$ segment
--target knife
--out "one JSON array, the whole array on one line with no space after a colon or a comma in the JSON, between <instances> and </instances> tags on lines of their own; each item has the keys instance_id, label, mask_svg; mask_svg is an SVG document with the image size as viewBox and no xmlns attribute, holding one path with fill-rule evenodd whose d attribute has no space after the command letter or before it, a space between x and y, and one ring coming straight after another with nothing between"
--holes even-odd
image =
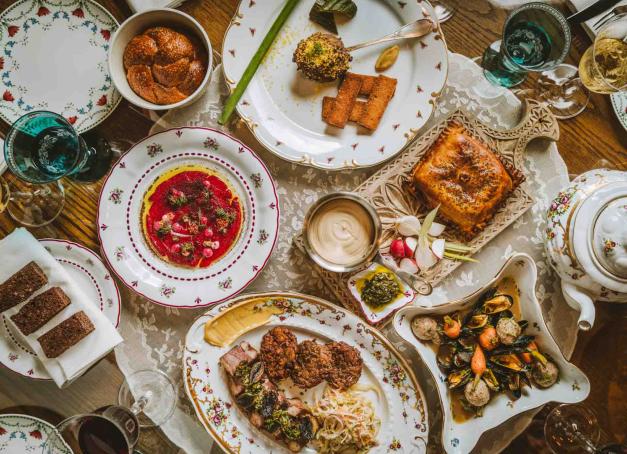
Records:
<instances>
[{"instance_id":1,"label":"knife","mask_svg":"<svg viewBox=\"0 0 627 454\"><path fill-rule=\"evenodd\" d=\"M580 11L573 14L567 18L568 23L573 24L578 24L586 21L608 10L621 1L619 0L599 0L594 3Z\"/></svg>"}]
</instances>

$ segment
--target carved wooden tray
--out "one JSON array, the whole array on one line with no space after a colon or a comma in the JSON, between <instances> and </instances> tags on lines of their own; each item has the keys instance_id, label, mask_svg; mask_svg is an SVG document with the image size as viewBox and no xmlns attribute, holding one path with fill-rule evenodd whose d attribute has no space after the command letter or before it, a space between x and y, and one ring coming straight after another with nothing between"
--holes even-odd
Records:
<instances>
[{"instance_id":1,"label":"carved wooden tray","mask_svg":"<svg viewBox=\"0 0 627 454\"><path fill-rule=\"evenodd\" d=\"M353 191L371 202L380 216L383 228L381 251L383 256L395 234L395 222L398 217L406 215L415 215L421 219L429 211L406 187L406 182L414 166L423 156L445 128L453 121L460 123L474 136L482 141L505 161L524 174L523 158L524 151L531 140L538 138L559 139L559 129L556 119L547 108L537 101L526 100L523 118L517 126L509 130L498 130L485 125L475 118L461 110L456 111L419 137L406 151L379 170ZM486 228L470 241L466 241L456 236L455 229L447 228L443 235L446 239L463 243L471 247L473 255L504 230L534 204L533 199L526 190L528 184L524 181L513 192L499 209ZM347 288L346 282L354 273L333 273L314 265L323 280L342 304L355 312L360 314L360 307ZM417 275L428 288L435 286L459 266L462 262L447 259L443 259L430 269ZM302 241L299 236L294 242L302 251Z\"/></svg>"}]
</instances>

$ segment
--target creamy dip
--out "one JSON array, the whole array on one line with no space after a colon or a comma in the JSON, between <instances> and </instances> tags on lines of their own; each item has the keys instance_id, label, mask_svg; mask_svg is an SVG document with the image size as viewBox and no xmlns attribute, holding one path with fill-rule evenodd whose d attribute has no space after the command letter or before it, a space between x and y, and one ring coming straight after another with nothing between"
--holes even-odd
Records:
<instances>
[{"instance_id":1,"label":"creamy dip","mask_svg":"<svg viewBox=\"0 0 627 454\"><path fill-rule=\"evenodd\" d=\"M325 260L335 264L348 266L356 264L364 260L371 250L374 239L374 227L372 219L366 209L358 203L349 199L336 199L328 202L318 208L312 217L307 232L308 240L312 249Z\"/></svg>"}]
</instances>

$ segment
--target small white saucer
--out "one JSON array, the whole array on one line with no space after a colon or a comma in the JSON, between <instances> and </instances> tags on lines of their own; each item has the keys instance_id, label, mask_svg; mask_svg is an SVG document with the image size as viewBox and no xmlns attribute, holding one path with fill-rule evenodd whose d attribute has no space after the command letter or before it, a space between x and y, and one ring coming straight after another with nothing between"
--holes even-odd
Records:
<instances>
[{"instance_id":1,"label":"small white saucer","mask_svg":"<svg viewBox=\"0 0 627 454\"><path fill-rule=\"evenodd\" d=\"M110 322L117 328L120 320L121 306L121 299L116 283L98 255L91 250L81 245L71 241L56 239L41 239L41 243L62 266L85 294L91 302L97 305ZM0 331L0 363L11 370L29 378L48 380L50 377L33 352L26 346L22 344L7 323L5 318L1 316Z\"/></svg>"}]
</instances>

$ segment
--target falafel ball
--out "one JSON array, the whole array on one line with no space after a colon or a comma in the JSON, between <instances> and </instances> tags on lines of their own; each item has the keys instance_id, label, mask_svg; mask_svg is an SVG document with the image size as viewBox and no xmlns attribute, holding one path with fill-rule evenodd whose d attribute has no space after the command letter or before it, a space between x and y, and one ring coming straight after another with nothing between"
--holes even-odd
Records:
<instances>
[{"instance_id":1,"label":"falafel ball","mask_svg":"<svg viewBox=\"0 0 627 454\"><path fill-rule=\"evenodd\" d=\"M344 342L331 342L326 345L332 356L333 360L333 364L325 379L332 388L343 390L348 388L357 383L361 375L363 366L363 360L358 350L350 346Z\"/></svg>"},{"instance_id":2,"label":"falafel ball","mask_svg":"<svg viewBox=\"0 0 627 454\"><path fill-rule=\"evenodd\" d=\"M559 374L559 370L557 366L552 361L547 361L545 365L540 362L536 362L533 367L532 372L532 377L534 381L539 387L543 388L547 388L553 385L557 381Z\"/></svg>"},{"instance_id":3,"label":"falafel ball","mask_svg":"<svg viewBox=\"0 0 627 454\"><path fill-rule=\"evenodd\" d=\"M519 324L512 318L502 318L497 321L496 330L497 334L501 342L505 345L511 345L521 333L521 328Z\"/></svg>"},{"instance_id":4,"label":"falafel ball","mask_svg":"<svg viewBox=\"0 0 627 454\"><path fill-rule=\"evenodd\" d=\"M317 32L299 42L293 54L293 60L304 76L315 81L322 82L330 82L339 78L344 75L349 68L352 57L345 49L341 39L333 35L326 33Z\"/></svg>"},{"instance_id":5,"label":"falafel ball","mask_svg":"<svg viewBox=\"0 0 627 454\"><path fill-rule=\"evenodd\" d=\"M475 386L474 379L466 385L464 389L464 395L468 403L476 407L481 407L485 405L489 402L490 398L490 394L489 389L487 385L483 380L479 380Z\"/></svg>"},{"instance_id":6,"label":"falafel ball","mask_svg":"<svg viewBox=\"0 0 627 454\"><path fill-rule=\"evenodd\" d=\"M296 358L298 342L295 336L289 329L282 327L275 327L266 333L263 337L261 343L260 351L265 370L271 380L278 381L286 378L290 375L290 371Z\"/></svg>"},{"instance_id":7,"label":"falafel ball","mask_svg":"<svg viewBox=\"0 0 627 454\"><path fill-rule=\"evenodd\" d=\"M296 359L291 372L292 379L296 386L306 389L316 386L324 380L332 365L333 359L331 353L326 346L311 340L307 340L298 344Z\"/></svg>"},{"instance_id":8,"label":"falafel ball","mask_svg":"<svg viewBox=\"0 0 627 454\"><path fill-rule=\"evenodd\" d=\"M411 325L411 329L413 333L419 340L428 341L432 341L436 342L439 341L438 326L437 321L431 317L425 316L417 316L412 319Z\"/></svg>"}]
</instances>

